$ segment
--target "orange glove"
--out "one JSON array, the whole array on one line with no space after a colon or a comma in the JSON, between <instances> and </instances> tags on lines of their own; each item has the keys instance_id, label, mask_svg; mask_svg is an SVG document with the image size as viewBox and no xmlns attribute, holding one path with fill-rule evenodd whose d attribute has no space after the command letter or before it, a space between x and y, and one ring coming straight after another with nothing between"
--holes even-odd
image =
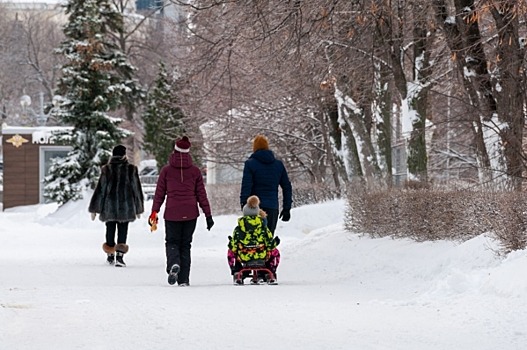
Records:
<instances>
[{"instance_id":1,"label":"orange glove","mask_svg":"<svg viewBox=\"0 0 527 350\"><path fill-rule=\"evenodd\" d=\"M157 229L158 220L158 216L156 211L152 211L152 212L148 219L148 224L149 222L151 232L156 231Z\"/></svg>"}]
</instances>

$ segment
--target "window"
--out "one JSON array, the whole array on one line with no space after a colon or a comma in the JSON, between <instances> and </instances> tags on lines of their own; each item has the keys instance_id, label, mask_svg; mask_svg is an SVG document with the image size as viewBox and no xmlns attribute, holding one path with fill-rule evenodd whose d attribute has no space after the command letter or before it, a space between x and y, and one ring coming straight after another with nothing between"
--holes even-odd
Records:
<instances>
[{"instance_id":1,"label":"window","mask_svg":"<svg viewBox=\"0 0 527 350\"><path fill-rule=\"evenodd\" d=\"M51 162L52 158L61 158L65 157L72 148L68 146L44 146L40 148L40 158L39 181L39 185L40 203L45 203L46 201L43 195L43 185L44 177L48 175Z\"/></svg>"},{"instance_id":2,"label":"window","mask_svg":"<svg viewBox=\"0 0 527 350\"><path fill-rule=\"evenodd\" d=\"M137 11L148 10L160 9L163 5L163 0L136 0L136 9Z\"/></svg>"}]
</instances>

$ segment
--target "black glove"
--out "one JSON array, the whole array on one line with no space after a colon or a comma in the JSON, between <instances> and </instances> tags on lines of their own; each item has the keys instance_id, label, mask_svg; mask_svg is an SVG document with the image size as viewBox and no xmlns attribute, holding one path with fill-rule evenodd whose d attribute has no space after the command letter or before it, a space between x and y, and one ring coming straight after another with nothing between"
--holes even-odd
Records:
<instances>
[{"instance_id":1,"label":"black glove","mask_svg":"<svg viewBox=\"0 0 527 350\"><path fill-rule=\"evenodd\" d=\"M290 213L290 209L283 209L279 215L279 218L283 220L282 221L286 222L290 220L291 216Z\"/></svg>"},{"instance_id":2,"label":"black glove","mask_svg":"<svg viewBox=\"0 0 527 350\"><path fill-rule=\"evenodd\" d=\"M212 216L208 216L210 217L206 217L207 229L207 230L211 231L209 230L213 227L214 223L214 220L213 222Z\"/></svg>"}]
</instances>

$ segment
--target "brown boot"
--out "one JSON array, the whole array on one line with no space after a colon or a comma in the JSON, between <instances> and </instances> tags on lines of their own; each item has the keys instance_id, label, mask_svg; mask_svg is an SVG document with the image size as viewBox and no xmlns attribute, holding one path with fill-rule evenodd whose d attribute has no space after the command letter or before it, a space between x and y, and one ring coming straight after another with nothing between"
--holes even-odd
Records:
<instances>
[{"instance_id":1,"label":"brown boot","mask_svg":"<svg viewBox=\"0 0 527 350\"><path fill-rule=\"evenodd\" d=\"M113 265L115 261L115 253L116 249L115 247L111 247L106 243L104 243L102 247L103 250L106 254L107 252L107 258L106 262L110 265Z\"/></svg>"}]
</instances>

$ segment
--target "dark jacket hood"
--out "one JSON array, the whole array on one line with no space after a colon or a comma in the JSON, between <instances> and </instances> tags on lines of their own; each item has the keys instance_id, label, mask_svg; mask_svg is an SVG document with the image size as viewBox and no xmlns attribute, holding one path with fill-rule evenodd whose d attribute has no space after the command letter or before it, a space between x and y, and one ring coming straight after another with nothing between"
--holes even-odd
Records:
<instances>
[{"instance_id":1,"label":"dark jacket hood","mask_svg":"<svg viewBox=\"0 0 527 350\"><path fill-rule=\"evenodd\" d=\"M257 160L262 163L272 163L275 161L275 157L272 151L268 150L258 150L252 154L249 158L252 158Z\"/></svg>"}]
</instances>

